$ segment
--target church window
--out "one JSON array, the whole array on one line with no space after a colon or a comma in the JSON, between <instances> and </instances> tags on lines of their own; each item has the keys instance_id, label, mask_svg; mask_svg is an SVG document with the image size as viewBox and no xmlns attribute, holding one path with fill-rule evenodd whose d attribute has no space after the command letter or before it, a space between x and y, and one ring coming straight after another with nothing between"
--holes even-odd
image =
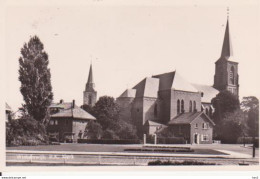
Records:
<instances>
[{"instance_id":1,"label":"church window","mask_svg":"<svg viewBox=\"0 0 260 179\"><path fill-rule=\"evenodd\" d=\"M181 113L182 113L186 112L184 110L184 100L181 100Z\"/></svg>"},{"instance_id":2,"label":"church window","mask_svg":"<svg viewBox=\"0 0 260 179\"><path fill-rule=\"evenodd\" d=\"M196 108L196 101L193 101L193 111L196 112L197 111Z\"/></svg>"},{"instance_id":3,"label":"church window","mask_svg":"<svg viewBox=\"0 0 260 179\"><path fill-rule=\"evenodd\" d=\"M192 101L190 101L189 108L189 112L192 112Z\"/></svg>"},{"instance_id":4,"label":"church window","mask_svg":"<svg viewBox=\"0 0 260 179\"><path fill-rule=\"evenodd\" d=\"M232 65L230 72L230 78L231 84L235 84L235 78L234 76L235 72L234 74L235 71L233 66Z\"/></svg>"},{"instance_id":5,"label":"church window","mask_svg":"<svg viewBox=\"0 0 260 179\"><path fill-rule=\"evenodd\" d=\"M212 117L212 108L210 106L209 113L209 117Z\"/></svg>"},{"instance_id":6,"label":"church window","mask_svg":"<svg viewBox=\"0 0 260 179\"><path fill-rule=\"evenodd\" d=\"M89 105L93 104L92 103L92 97L93 96L89 95L88 102Z\"/></svg>"},{"instance_id":7,"label":"church window","mask_svg":"<svg viewBox=\"0 0 260 179\"><path fill-rule=\"evenodd\" d=\"M181 113L180 112L180 100L177 100L177 114Z\"/></svg>"},{"instance_id":8,"label":"church window","mask_svg":"<svg viewBox=\"0 0 260 179\"><path fill-rule=\"evenodd\" d=\"M157 104L155 104L154 109L154 116L157 117Z\"/></svg>"}]
</instances>

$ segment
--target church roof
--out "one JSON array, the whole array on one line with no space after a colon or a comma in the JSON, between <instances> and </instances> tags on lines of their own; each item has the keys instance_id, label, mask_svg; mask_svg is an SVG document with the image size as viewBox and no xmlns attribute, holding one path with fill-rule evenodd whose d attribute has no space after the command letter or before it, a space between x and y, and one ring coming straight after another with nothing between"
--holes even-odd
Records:
<instances>
[{"instance_id":1,"label":"church roof","mask_svg":"<svg viewBox=\"0 0 260 179\"><path fill-rule=\"evenodd\" d=\"M219 92L218 90L213 87L209 85L191 84L197 89L197 90L203 93L203 95L201 99L201 102L207 103L211 103L211 101Z\"/></svg>"},{"instance_id":2,"label":"church roof","mask_svg":"<svg viewBox=\"0 0 260 179\"><path fill-rule=\"evenodd\" d=\"M232 45L230 32L229 27L229 20L227 19L226 27L225 32L222 48L221 55L220 59L217 61L222 60L226 60L231 61L237 63L235 59L234 61L233 52L233 50Z\"/></svg>"},{"instance_id":3,"label":"church roof","mask_svg":"<svg viewBox=\"0 0 260 179\"><path fill-rule=\"evenodd\" d=\"M94 83L93 78L92 68L92 64L91 63L90 67L88 79L87 84L92 83Z\"/></svg>"},{"instance_id":4,"label":"church roof","mask_svg":"<svg viewBox=\"0 0 260 179\"><path fill-rule=\"evenodd\" d=\"M136 97L148 97L157 98L157 94L159 87L159 79L148 77L144 79L140 82L132 89L136 89Z\"/></svg>"},{"instance_id":5,"label":"church roof","mask_svg":"<svg viewBox=\"0 0 260 179\"><path fill-rule=\"evenodd\" d=\"M56 104L52 104L51 107L65 107L61 111L52 115L51 116L51 117L56 118L56 117L63 118L68 117L80 119L92 120L96 120L96 118L90 114L86 112L86 111L75 105L73 109L73 103L61 103L63 104L58 103Z\"/></svg>"},{"instance_id":6,"label":"church roof","mask_svg":"<svg viewBox=\"0 0 260 179\"><path fill-rule=\"evenodd\" d=\"M233 51L232 46L231 39L229 31L229 20L227 20L226 28L225 33L223 44L222 49L221 57L230 58L228 57L233 56Z\"/></svg>"},{"instance_id":7,"label":"church roof","mask_svg":"<svg viewBox=\"0 0 260 179\"><path fill-rule=\"evenodd\" d=\"M195 112L183 113L175 117L167 123L170 125L175 124L192 124L190 123L198 117L202 115L203 115L214 125L216 124L202 111L200 112Z\"/></svg>"},{"instance_id":8,"label":"church roof","mask_svg":"<svg viewBox=\"0 0 260 179\"><path fill-rule=\"evenodd\" d=\"M118 97L124 97L135 98L136 94L136 89L127 89Z\"/></svg>"},{"instance_id":9,"label":"church roof","mask_svg":"<svg viewBox=\"0 0 260 179\"><path fill-rule=\"evenodd\" d=\"M197 92L199 91L195 88L187 81L183 78L175 71L174 72L166 73L158 75L153 76L154 78L158 78L160 79L160 83L159 90L173 89L177 90L193 92Z\"/></svg>"}]
</instances>

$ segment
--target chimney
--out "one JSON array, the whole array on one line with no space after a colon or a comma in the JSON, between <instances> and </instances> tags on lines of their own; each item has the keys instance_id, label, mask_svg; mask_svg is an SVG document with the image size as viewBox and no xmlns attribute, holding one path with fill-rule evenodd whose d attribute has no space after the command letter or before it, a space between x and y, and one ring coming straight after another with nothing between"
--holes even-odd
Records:
<instances>
[{"instance_id":1,"label":"chimney","mask_svg":"<svg viewBox=\"0 0 260 179\"><path fill-rule=\"evenodd\" d=\"M75 100L73 100L72 103L72 108L75 108Z\"/></svg>"},{"instance_id":2,"label":"chimney","mask_svg":"<svg viewBox=\"0 0 260 179\"><path fill-rule=\"evenodd\" d=\"M61 104L64 102L62 98L60 101L60 105Z\"/></svg>"}]
</instances>

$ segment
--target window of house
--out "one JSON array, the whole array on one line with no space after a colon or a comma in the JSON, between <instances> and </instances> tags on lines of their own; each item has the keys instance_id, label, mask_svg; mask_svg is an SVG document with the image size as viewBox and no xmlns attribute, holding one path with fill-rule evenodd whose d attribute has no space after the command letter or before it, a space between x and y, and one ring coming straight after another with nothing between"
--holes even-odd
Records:
<instances>
[{"instance_id":1,"label":"window of house","mask_svg":"<svg viewBox=\"0 0 260 179\"><path fill-rule=\"evenodd\" d=\"M50 125L54 125L54 121L52 120L50 120Z\"/></svg>"},{"instance_id":2,"label":"window of house","mask_svg":"<svg viewBox=\"0 0 260 179\"><path fill-rule=\"evenodd\" d=\"M58 125L58 120L55 120L54 124L57 125Z\"/></svg>"},{"instance_id":3,"label":"window of house","mask_svg":"<svg viewBox=\"0 0 260 179\"><path fill-rule=\"evenodd\" d=\"M179 134L182 134L182 126L179 126Z\"/></svg>"},{"instance_id":4,"label":"window of house","mask_svg":"<svg viewBox=\"0 0 260 179\"><path fill-rule=\"evenodd\" d=\"M198 128L198 124L196 122L195 127L196 128Z\"/></svg>"},{"instance_id":5,"label":"window of house","mask_svg":"<svg viewBox=\"0 0 260 179\"><path fill-rule=\"evenodd\" d=\"M180 112L180 100L178 98L177 103L177 114L181 113Z\"/></svg>"},{"instance_id":6,"label":"window of house","mask_svg":"<svg viewBox=\"0 0 260 179\"><path fill-rule=\"evenodd\" d=\"M202 141L209 141L209 136L207 135L202 135Z\"/></svg>"},{"instance_id":7,"label":"window of house","mask_svg":"<svg viewBox=\"0 0 260 179\"><path fill-rule=\"evenodd\" d=\"M202 126L203 129L208 129L209 128L209 124L207 123L203 123Z\"/></svg>"},{"instance_id":8,"label":"window of house","mask_svg":"<svg viewBox=\"0 0 260 179\"><path fill-rule=\"evenodd\" d=\"M189 112L192 112L192 101L190 101L189 108Z\"/></svg>"},{"instance_id":9,"label":"window of house","mask_svg":"<svg viewBox=\"0 0 260 179\"><path fill-rule=\"evenodd\" d=\"M182 113L186 112L184 110L184 100L181 100L181 113Z\"/></svg>"},{"instance_id":10,"label":"window of house","mask_svg":"<svg viewBox=\"0 0 260 179\"><path fill-rule=\"evenodd\" d=\"M193 101L193 111L196 112L197 111L196 108L196 103L197 102Z\"/></svg>"},{"instance_id":11,"label":"window of house","mask_svg":"<svg viewBox=\"0 0 260 179\"><path fill-rule=\"evenodd\" d=\"M137 112L139 112L139 109L137 107Z\"/></svg>"}]
</instances>

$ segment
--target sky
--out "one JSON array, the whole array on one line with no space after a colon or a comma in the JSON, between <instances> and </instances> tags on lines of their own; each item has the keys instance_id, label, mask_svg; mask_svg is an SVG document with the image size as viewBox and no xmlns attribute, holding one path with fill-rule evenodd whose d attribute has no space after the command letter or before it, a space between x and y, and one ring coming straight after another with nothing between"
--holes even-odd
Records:
<instances>
[{"instance_id":1,"label":"sky","mask_svg":"<svg viewBox=\"0 0 260 179\"><path fill-rule=\"evenodd\" d=\"M6 7L4 16L5 26L4 32L5 68L5 100L15 111L23 102L23 98L19 90L21 84L18 80L18 75L20 51L24 43L28 42L31 36L37 35L44 45L45 50L49 56L49 67L51 71L51 80L54 96L54 103L62 99L67 102L74 100L79 107L83 102L83 93L88 77L91 60L93 65L93 74L97 92L99 97L105 95L117 97L127 88L131 88L145 77L168 72L176 70L183 78L192 83L213 85L215 69L215 63L220 57L227 18L227 7L229 7L229 14L230 31L234 55L234 59L239 63L239 70L240 98L247 96L255 96L260 97L259 82L260 73L259 66L259 5L257 0L243 1L217 1L211 4L206 1L123 1L109 1L95 0L88 3L77 1L81 3L57 3L47 3L37 4L29 3L11 4Z\"/></svg>"}]
</instances>

